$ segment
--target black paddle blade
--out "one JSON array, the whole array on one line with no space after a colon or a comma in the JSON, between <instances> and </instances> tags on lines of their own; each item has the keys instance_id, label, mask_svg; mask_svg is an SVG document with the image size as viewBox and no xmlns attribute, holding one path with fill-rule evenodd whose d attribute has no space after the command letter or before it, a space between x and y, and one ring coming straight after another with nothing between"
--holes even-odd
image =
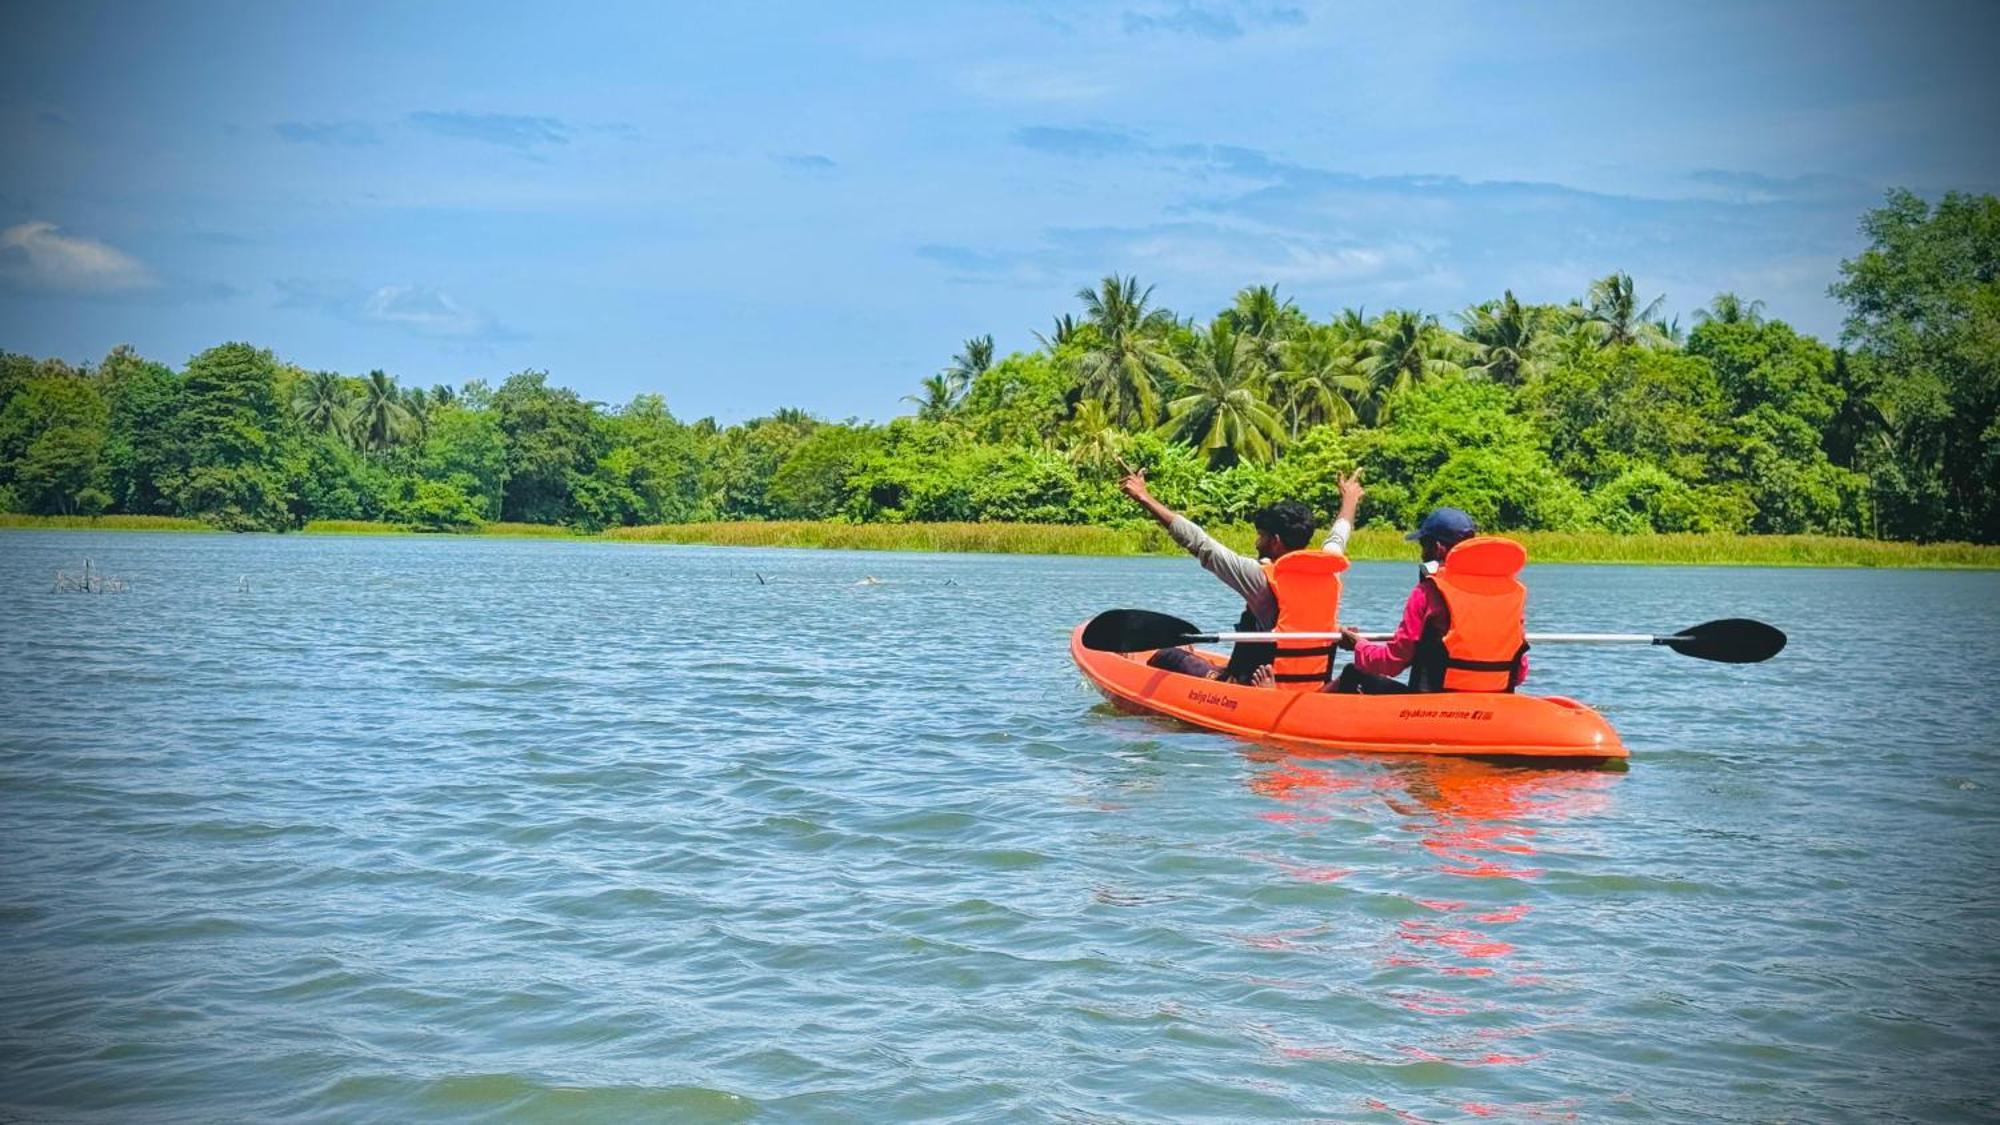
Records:
<instances>
[{"instance_id":1,"label":"black paddle blade","mask_svg":"<svg viewBox=\"0 0 2000 1125\"><path fill-rule=\"evenodd\" d=\"M1123 653L1175 647L1201 634L1195 625L1166 614L1136 609L1117 609L1099 614L1086 625L1081 638L1083 646L1090 650Z\"/></svg>"},{"instance_id":2,"label":"black paddle blade","mask_svg":"<svg viewBox=\"0 0 2000 1125\"><path fill-rule=\"evenodd\" d=\"M1655 643L1668 645L1681 654L1710 661L1739 664L1760 662L1772 658L1786 646L1787 638L1783 632L1768 624L1750 619L1731 618L1712 621L1692 627L1672 636L1657 638Z\"/></svg>"}]
</instances>

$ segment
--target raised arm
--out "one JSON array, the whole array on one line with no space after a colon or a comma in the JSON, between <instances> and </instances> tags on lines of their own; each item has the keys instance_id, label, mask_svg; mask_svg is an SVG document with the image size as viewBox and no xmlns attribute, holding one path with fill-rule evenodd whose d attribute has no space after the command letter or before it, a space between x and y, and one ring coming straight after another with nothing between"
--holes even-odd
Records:
<instances>
[{"instance_id":1,"label":"raised arm","mask_svg":"<svg viewBox=\"0 0 2000 1125\"><path fill-rule=\"evenodd\" d=\"M1189 520L1179 515L1151 495L1143 473L1134 471L1121 480L1120 489L1137 502L1167 530L1170 538L1194 557L1198 563L1244 599L1261 626L1267 626L1276 619L1276 602L1270 591L1268 581L1256 559L1240 555L1209 535Z\"/></svg>"},{"instance_id":2,"label":"raised arm","mask_svg":"<svg viewBox=\"0 0 2000 1125\"><path fill-rule=\"evenodd\" d=\"M1175 512L1152 496L1147 488L1145 474L1139 471L1133 471L1124 476L1120 483L1121 490L1138 503L1164 527L1171 528L1176 520L1180 518Z\"/></svg>"},{"instance_id":3,"label":"raised arm","mask_svg":"<svg viewBox=\"0 0 2000 1125\"><path fill-rule=\"evenodd\" d=\"M1323 550L1331 553L1344 555L1348 539L1354 527L1359 503L1365 493L1360 481L1360 470L1358 466L1353 473L1341 476L1338 480L1341 497L1339 510L1323 543Z\"/></svg>"}]
</instances>

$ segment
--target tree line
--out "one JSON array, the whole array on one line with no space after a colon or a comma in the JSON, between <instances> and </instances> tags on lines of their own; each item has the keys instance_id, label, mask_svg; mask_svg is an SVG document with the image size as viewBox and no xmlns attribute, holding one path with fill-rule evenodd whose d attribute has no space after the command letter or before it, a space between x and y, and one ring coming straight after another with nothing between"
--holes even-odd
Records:
<instances>
[{"instance_id":1,"label":"tree line","mask_svg":"<svg viewBox=\"0 0 2000 1125\"><path fill-rule=\"evenodd\" d=\"M1415 310L1341 310L1320 321L1269 285L1251 286L1207 320L1177 316L1134 277L1110 276L1078 293L1078 309L1056 317L1036 349L997 358L991 336L976 337L907 399L913 411L884 424L823 420L791 408L733 426L677 419L656 393L607 409L533 371L457 386L407 387L380 370L361 377L303 370L247 343L214 346L177 371L120 346L93 367L0 352L0 508L35 514L180 514L238 530L283 530L314 519L379 520L444 531L501 520L585 527L716 520L1127 522L1135 517L1114 484L1121 463L1146 468L1161 499L1204 520L1232 521L1277 498L1331 507L1338 471L1365 465L1374 517L1405 524L1429 507L1450 502L1492 528L1833 534L1996 542L2000 530L2000 199L1952 193L1935 204L1900 190L1861 219L1870 247L1842 265L1830 291L1848 310L1839 348L1764 316L1761 301L1720 292L1684 326L1666 319L1626 273L1609 274L1569 304L1524 304L1510 291L1445 318Z\"/></svg>"}]
</instances>

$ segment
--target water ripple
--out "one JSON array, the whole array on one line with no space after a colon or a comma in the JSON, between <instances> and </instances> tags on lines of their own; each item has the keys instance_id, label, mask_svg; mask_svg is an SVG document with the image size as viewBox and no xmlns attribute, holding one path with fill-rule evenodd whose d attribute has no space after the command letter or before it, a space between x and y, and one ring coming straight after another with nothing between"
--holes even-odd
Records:
<instances>
[{"instance_id":1,"label":"water ripple","mask_svg":"<svg viewBox=\"0 0 2000 1125\"><path fill-rule=\"evenodd\" d=\"M1630 772L1526 771L1465 762L1292 756L1101 707L1062 656L1066 626L1110 605L1145 604L1207 622L1233 617L1226 594L1182 560L1001 559L454 540L124 536L14 532L0 539L0 833L9 848L0 871L0 1118L608 1120L1767 1119L1978 1120L1996 1114L2000 787L1993 760L2000 581L1978 574L1537 568L1530 574L1538 629L1663 628L1738 612L1777 620L1794 641L1772 664L1728 669L1651 653L1537 652L1536 685L1601 705L1636 751ZM1951 648L1914 663L1856 664L1850 606L1888 635L1959 621ZM1387 622L1406 588L1407 566L1356 565L1346 614ZM132 582L122 597L53 596L45 577L83 554Z\"/></svg>"}]
</instances>

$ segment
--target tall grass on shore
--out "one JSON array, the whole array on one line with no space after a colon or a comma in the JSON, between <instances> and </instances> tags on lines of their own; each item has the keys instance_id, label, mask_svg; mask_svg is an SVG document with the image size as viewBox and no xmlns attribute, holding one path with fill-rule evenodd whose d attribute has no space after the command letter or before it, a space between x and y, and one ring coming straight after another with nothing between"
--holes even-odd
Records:
<instances>
[{"instance_id":1,"label":"tall grass on shore","mask_svg":"<svg viewBox=\"0 0 2000 1125\"><path fill-rule=\"evenodd\" d=\"M217 528L197 520L165 516L119 514L96 516L53 516L0 513L0 529L76 529L120 531L214 532Z\"/></svg>"},{"instance_id":2,"label":"tall grass on shore","mask_svg":"<svg viewBox=\"0 0 2000 1125\"><path fill-rule=\"evenodd\" d=\"M617 528L605 533L606 538L627 541L744 546L1079 555L1178 554L1178 549L1156 525L1110 528L1089 526L988 523L849 524L806 522L725 522ZM1924 544L1817 536L1740 536L1725 534L1670 534L1620 535L1598 532L1524 532L1516 535L1536 562L1706 565L1975 568L2000 570L2000 547L1958 543ZM1395 529L1367 528L1353 533L1347 551L1353 559L1406 561L1416 558L1416 548ZM1222 541L1245 554L1251 551L1255 536L1251 527L1236 525L1209 529Z\"/></svg>"},{"instance_id":3,"label":"tall grass on shore","mask_svg":"<svg viewBox=\"0 0 2000 1125\"><path fill-rule=\"evenodd\" d=\"M605 538L624 541L737 546L786 547L974 553L1081 555L1135 555L1168 548L1171 544L1156 527L1150 537L1128 529L1087 526L1004 523L905 523L855 524L803 521L672 524L617 528L606 531Z\"/></svg>"},{"instance_id":4,"label":"tall grass on shore","mask_svg":"<svg viewBox=\"0 0 2000 1125\"><path fill-rule=\"evenodd\" d=\"M1673 533L1638 535L1617 535L1593 532L1531 532L1518 535L1533 559L1546 562L1836 567L1888 567L2000 569L2000 546L1951 542L1930 544L1811 535L1789 536ZM1412 549L1405 543L1405 556Z\"/></svg>"},{"instance_id":5,"label":"tall grass on shore","mask_svg":"<svg viewBox=\"0 0 2000 1125\"><path fill-rule=\"evenodd\" d=\"M303 534L352 535L453 534L422 531L400 524L359 520L312 520L301 529ZM481 525L475 530L459 533L502 538L578 538L583 536L568 526L510 522L494 522Z\"/></svg>"},{"instance_id":6,"label":"tall grass on shore","mask_svg":"<svg viewBox=\"0 0 2000 1125\"><path fill-rule=\"evenodd\" d=\"M1119 556L1179 553L1160 527L1150 524L1116 527L1004 523L902 523L856 524L802 521L669 524L615 528L591 537L566 527L516 523L492 523L468 533L484 537L594 539L620 542L973 553ZM1817 536L1741 536L1725 534L1616 535L1602 532L1525 532L1516 534L1535 562L1661 565L1717 565L2000 569L2000 547L1955 543L1924 544ZM147 516L58 517L0 514L0 528L60 528L149 531L209 531L209 526L192 520ZM1395 529L1369 528L1354 532L1347 551L1356 560L1409 561L1416 551ZM307 523L304 533L347 535L417 534L397 524L324 520ZM1252 529L1238 525L1209 529L1232 548L1248 553L1255 538Z\"/></svg>"}]
</instances>

